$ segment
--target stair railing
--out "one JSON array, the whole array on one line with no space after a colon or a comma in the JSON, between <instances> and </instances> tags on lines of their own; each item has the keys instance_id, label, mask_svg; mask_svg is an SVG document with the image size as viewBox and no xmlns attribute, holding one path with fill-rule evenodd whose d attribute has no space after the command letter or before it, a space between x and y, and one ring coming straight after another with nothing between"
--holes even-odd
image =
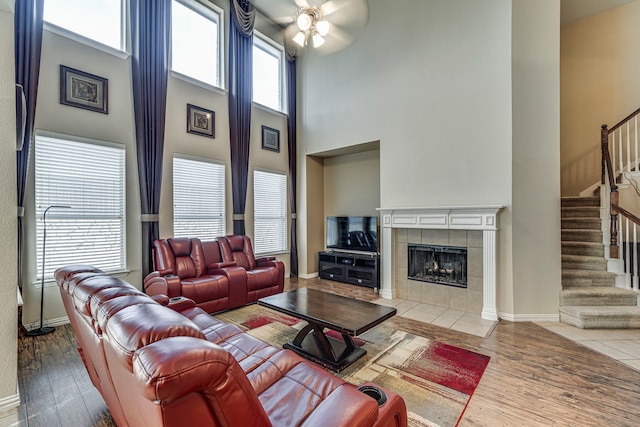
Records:
<instances>
[{"instance_id":1,"label":"stair railing","mask_svg":"<svg viewBox=\"0 0 640 427\"><path fill-rule=\"evenodd\" d=\"M604 206L607 210L610 220L610 234L609 257L613 259L622 259L626 287L638 290L638 248L637 229L640 224L639 218L620 206L620 198L618 188L618 184L626 174L638 171L640 160L638 139L639 135L638 118L640 114L639 108L610 129L606 124L601 127L601 141L602 161L601 182L604 186ZM619 239L624 234L622 255L620 251Z\"/></svg>"}]
</instances>

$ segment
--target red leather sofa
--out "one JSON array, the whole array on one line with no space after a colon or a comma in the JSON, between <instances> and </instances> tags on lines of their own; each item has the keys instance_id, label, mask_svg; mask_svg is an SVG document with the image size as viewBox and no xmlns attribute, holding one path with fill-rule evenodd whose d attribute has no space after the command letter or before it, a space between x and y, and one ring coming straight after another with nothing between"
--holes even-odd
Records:
<instances>
[{"instance_id":1,"label":"red leather sofa","mask_svg":"<svg viewBox=\"0 0 640 427\"><path fill-rule=\"evenodd\" d=\"M145 291L150 295L165 295L171 297L183 296L195 301L198 306L208 313L212 313L242 306L256 301L260 298L282 292L284 285L284 264L273 257L255 259L249 237L231 235L212 241L201 241L196 238L177 238L159 239L154 242L154 263L156 270L145 278Z\"/></svg>"},{"instance_id":2,"label":"red leather sofa","mask_svg":"<svg viewBox=\"0 0 640 427\"><path fill-rule=\"evenodd\" d=\"M66 309L78 341L78 350L94 385L100 392L118 426L278 426L346 426L407 426L405 403L400 396L385 390L387 401L381 404L352 385L307 361L290 351L276 348L246 333L238 326L224 323L207 314L191 300L183 297L171 299L161 295L149 297L121 279L113 278L90 266L77 265L60 268L55 274ZM376 387L368 382L365 387Z\"/></svg>"}]
</instances>

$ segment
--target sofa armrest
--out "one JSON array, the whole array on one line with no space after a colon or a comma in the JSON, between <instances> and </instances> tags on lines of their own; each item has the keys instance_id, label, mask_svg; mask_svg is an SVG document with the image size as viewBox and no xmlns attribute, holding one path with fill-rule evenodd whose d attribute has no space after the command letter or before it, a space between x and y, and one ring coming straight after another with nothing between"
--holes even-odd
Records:
<instances>
[{"instance_id":1,"label":"sofa armrest","mask_svg":"<svg viewBox=\"0 0 640 427\"><path fill-rule=\"evenodd\" d=\"M167 306L173 310L181 313L186 310L196 307L197 305L194 300L184 297L174 297L169 299L169 302Z\"/></svg>"},{"instance_id":2,"label":"sofa armrest","mask_svg":"<svg viewBox=\"0 0 640 427\"><path fill-rule=\"evenodd\" d=\"M169 304L170 298L164 294L162 294L158 293L160 294L155 294L150 296L152 299L161 305L166 306Z\"/></svg>"},{"instance_id":3,"label":"sofa armrest","mask_svg":"<svg viewBox=\"0 0 640 427\"><path fill-rule=\"evenodd\" d=\"M224 268L212 269L208 269L208 274L215 275L222 275L226 276L229 282L229 293L228 308L235 308L243 306L247 304L247 275L246 271L243 267L237 266L235 262L231 262L227 263L216 263L221 265L226 264L230 264Z\"/></svg>"},{"instance_id":4,"label":"sofa armrest","mask_svg":"<svg viewBox=\"0 0 640 427\"><path fill-rule=\"evenodd\" d=\"M171 275L163 276L159 274L154 274L160 272L152 272L144 279L144 289L147 294L151 296L161 294L170 297L174 297L181 296L181 282L179 277Z\"/></svg>"},{"instance_id":5,"label":"sofa armrest","mask_svg":"<svg viewBox=\"0 0 640 427\"><path fill-rule=\"evenodd\" d=\"M206 404L213 413L212 418L219 420L222 425L267 427L271 425L267 415L245 374L233 357L219 346L202 339L190 337L170 337L155 342L136 351L133 358L133 372L141 387L144 396L151 401L166 404L189 398L190 393L196 399L194 404Z\"/></svg>"},{"instance_id":6,"label":"sofa armrest","mask_svg":"<svg viewBox=\"0 0 640 427\"><path fill-rule=\"evenodd\" d=\"M273 261L277 260L275 256L266 256L264 257L258 258L255 260L257 264Z\"/></svg>"},{"instance_id":7,"label":"sofa armrest","mask_svg":"<svg viewBox=\"0 0 640 427\"><path fill-rule=\"evenodd\" d=\"M306 419L302 425L303 427L330 426L340 427L361 426L372 426L378 417L378 407L376 401L358 391L353 387L348 384L344 384L339 387L317 406Z\"/></svg>"},{"instance_id":8,"label":"sofa armrest","mask_svg":"<svg viewBox=\"0 0 640 427\"><path fill-rule=\"evenodd\" d=\"M237 264L236 262L215 262L217 263L212 263L207 265L207 269L209 274L215 274L210 271L212 270L216 270L230 267L234 267L238 265ZM218 273L216 274L220 274L222 273Z\"/></svg>"}]
</instances>

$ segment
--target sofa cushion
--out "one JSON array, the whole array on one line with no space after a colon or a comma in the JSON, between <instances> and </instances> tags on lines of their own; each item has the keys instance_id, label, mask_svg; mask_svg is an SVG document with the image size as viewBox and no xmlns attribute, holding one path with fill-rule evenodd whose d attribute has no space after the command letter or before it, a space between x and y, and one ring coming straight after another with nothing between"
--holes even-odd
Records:
<instances>
[{"instance_id":1,"label":"sofa cushion","mask_svg":"<svg viewBox=\"0 0 640 427\"><path fill-rule=\"evenodd\" d=\"M190 320L178 313L154 302L149 298L153 303L135 303L123 308L110 317L103 328L112 344L118 351L118 356L131 368L133 354L139 349L154 342L170 337L181 336L186 336L205 339L204 333ZM138 299L134 296L124 296L117 299Z\"/></svg>"},{"instance_id":2,"label":"sofa cushion","mask_svg":"<svg viewBox=\"0 0 640 427\"><path fill-rule=\"evenodd\" d=\"M193 300L198 303L225 298L228 298L229 292L229 281L226 276L218 275L207 275L203 276L190 278L186 278L182 280L182 295Z\"/></svg>"}]
</instances>

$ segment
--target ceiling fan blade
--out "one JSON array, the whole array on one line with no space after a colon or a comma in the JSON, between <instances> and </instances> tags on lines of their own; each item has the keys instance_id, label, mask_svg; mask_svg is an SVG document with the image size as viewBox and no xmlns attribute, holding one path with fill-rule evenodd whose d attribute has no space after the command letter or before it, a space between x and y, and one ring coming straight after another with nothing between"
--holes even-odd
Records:
<instances>
[{"instance_id":1,"label":"ceiling fan blade","mask_svg":"<svg viewBox=\"0 0 640 427\"><path fill-rule=\"evenodd\" d=\"M295 0L295 2L298 8L310 7L309 6L309 4L307 0Z\"/></svg>"}]
</instances>

